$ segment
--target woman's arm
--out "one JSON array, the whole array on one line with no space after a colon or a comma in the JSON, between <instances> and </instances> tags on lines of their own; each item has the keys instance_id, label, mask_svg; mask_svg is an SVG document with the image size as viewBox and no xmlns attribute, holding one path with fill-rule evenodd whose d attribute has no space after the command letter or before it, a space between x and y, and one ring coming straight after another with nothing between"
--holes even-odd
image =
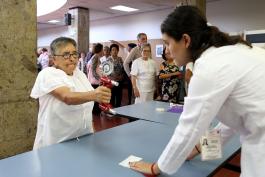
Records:
<instances>
[{"instance_id":1,"label":"woman's arm","mask_svg":"<svg viewBox=\"0 0 265 177\"><path fill-rule=\"evenodd\" d=\"M84 92L73 92L67 87L60 87L52 91L51 94L58 99L68 105L76 105L85 103L91 101L95 101L101 103L101 102L105 103L109 103L111 97L111 93L110 89L102 86L101 86L96 89L92 91Z\"/></svg>"},{"instance_id":2,"label":"woman's arm","mask_svg":"<svg viewBox=\"0 0 265 177\"><path fill-rule=\"evenodd\" d=\"M192 76L193 75L191 70L187 69L185 73L185 80L188 85L190 82L190 80Z\"/></svg>"},{"instance_id":3,"label":"woman's arm","mask_svg":"<svg viewBox=\"0 0 265 177\"><path fill-rule=\"evenodd\" d=\"M163 74L159 74L159 79L165 79L169 78L173 76L181 76L181 73L179 72L173 72L175 73Z\"/></svg>"},{"instance_id":4,"label":"woman's arm","mask_svg":"<svg viewBox=\"0 0 265 177\"><path fill-rule=\"evenodd\" d=\"M99 80L100 78L100 76L98 72L99 62L100 62L98 57L94 57L92 61L92 74L95 79Z\"/></svg>"},{"instance_id":5,"label":"woman's arm","mask_svg":"<svg viewBox=\"0 0 265 177\"><path fill-rule=\"evenodd\" d=\"M140 94L138 89L136 85L136 81L137 77L133 75L131 75L131 80L134 92L135 96L136 97L140 97Z\"/></svg>"},{"instance_id":6,"label":"woman's arm","mask_svg":"<svg viewBox=\"0 0 265 177\"><path fill-rule=\"evenodd\" d=\"M182 74L178 71L173 73L170 73L166 74L164 70L165 68L163 64L160 65L159 79L165 79L169 78L173 76L179 76Z\"/></svg>"}]
</instances>

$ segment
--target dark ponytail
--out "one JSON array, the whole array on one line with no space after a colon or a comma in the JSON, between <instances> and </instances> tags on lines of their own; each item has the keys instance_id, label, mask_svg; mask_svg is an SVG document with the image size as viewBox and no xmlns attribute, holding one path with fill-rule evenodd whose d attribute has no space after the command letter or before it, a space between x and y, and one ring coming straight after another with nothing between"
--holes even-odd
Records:
<instances>
[{"instance_id":1,"label":"dark ponytail","mask_svg":"<svg viewBox=\"0 0 265 177\"><path fill-rule=\"evenodd\" d=\"M189 47L191 59L194 61L199 58L202 53L207 49L212 46L216 47L220 47L240 43L244 44L250 47L253 47L247 41L243 40L241 36L232 37L225 33L220 31L217 27L213 26L208 26L206 18L201 12L198 8L191 6L179 6L170 14L168 16L162 24L161 27L161 32L166 34L172 37L177 41L181 40L183 34L188 34L191 39L191 43Z\"/></svg>"}]
</instances>

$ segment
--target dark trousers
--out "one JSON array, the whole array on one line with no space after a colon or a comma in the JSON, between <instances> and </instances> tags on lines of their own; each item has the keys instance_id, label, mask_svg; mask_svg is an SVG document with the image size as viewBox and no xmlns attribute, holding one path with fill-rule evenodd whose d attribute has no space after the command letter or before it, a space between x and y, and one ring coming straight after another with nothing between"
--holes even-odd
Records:
<instances>
[{"instance_id":1,"label":"dark trousers","mask_svg":"<svg viewBox=\"0 0 265 177\"><path fill-rule=\"evenodd\" d=\"M121 81L119 81L119 86L114 86L111 91L112 93L111 97L111 101L110 101L112 105L114 108L122 106L121 105L122 98L123 82Z\"/></svg>"},{"instance_id":2,"label":"dark trousers","mask_svg":"<svg viewBox=\"0 0 265 177\"><path fill-rule=\"evenodd\" d=\"M127 75L125 72L125 81L128 93L128 104L129 106L132 102L132 98L133 94L132 96L133 92L131 80Z\"/></svg>"},{"instance_id":3,"label":"dark trousers","mask_svg":"<svg viewBox=\"0 0 265 177\"><path fill-rule=\"evenodd\" d=\"M99 108L99 104L100 103L96 102L95 101L92 113L96 114L100 114L101 113L101 109ZM95 89L100 86L98 85L91 84L93 85L91 86Z\"/></svg>"}]
</instances>

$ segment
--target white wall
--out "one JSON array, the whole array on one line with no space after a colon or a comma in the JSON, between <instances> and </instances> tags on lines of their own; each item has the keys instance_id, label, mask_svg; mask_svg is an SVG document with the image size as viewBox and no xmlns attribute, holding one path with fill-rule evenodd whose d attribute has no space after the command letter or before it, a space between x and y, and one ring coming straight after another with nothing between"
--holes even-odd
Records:
<instances>
[{"instance_id":1,"label":"white wall","mask_svg":"<svg viewBox=\"0 0 265 177\"><path fill-rule=\"evenodd\" d=\"M90 41L93 42L104 42L109 40L112 39L119 41L129 40L136 39L136 37L139 32L143 32L147 33L149 39L157 39L161 38L160 26L162 22L166 17L173 9L165 9L167 10L162 10L153 12L143 13L135 15L131 15L120 17L114 19L110 19L93 22L91 23L90 36Z\"/></svg>"},{"instance_id":2,"label":"white wall","mask_svg":"<svg viewBox=\"0 0 265 177\"><path fill-rule=\"evenodd\" d=\"M173 9L167 9L154 12L143 13L135 15L131 15L91 22L90 33L90 42L105 42L111 39L119 41L132 40L136 38L137 33L142 32L147 33L149 39L157 39L161 38L160 29L160 24L165 18ZM222 30L226 32L240 32L246 30L252 30L265 29L265 0L218 0L207 3L206 11L208 20L210 23L217 26ZM42 30L38 31L38 46L48 46L53 39L60 36L69 36L69 34L66 27L57 28L46 30Z\"/></svg>"},{"instance_id":3,"label":"white wall","mask_svg":"<svg viewBox=\"0 0 265 177\"><path fill-rule=\"evenodd\" d=\"M222 30L226 32L241 32L245 30L254 30L265 29L265 1L263 0L218 0L220 1L215 1L207 3L206 13L207 15L208 21L212 24L219 27Z\"/></svg>"},{"instance_id":4,"label":"white wall","mask_svg":"<svg viewBox=\"0 0 265 177\"><path fill-rule=\"evenodd\" d=\"M121 41L128 40L135 40L136 36L139 32L143 32L147 33L149 39L157 39L161 38L160 25L165 18L173 9L164 9L166 10L154 11L156 12L140 13L141 14L123 16L110 19L99 20L97 21L92 21L90 24L90 43L99 42L107 42L112 39L113 40ZM63 26L64 27L60 27L44 30L38 30L38 46L48 46L53 39L60 36L70 36L69 32L67 27Z\"/></svg>"},{"instance_id":5,"label":"white wall","mask_svg":"<svg viewBox=\"0 0 265 177\"><path fill-rule=\"evenodd\" d=\"M65 36L65 37L69 37L68 27L66 26L64 26L60 27L62 26L58 27L42 30L38 30L38 39L37 43L38 47L44 47L49 46L52 41L53 40L58 37Z\"/></svg>"}]
</instances>

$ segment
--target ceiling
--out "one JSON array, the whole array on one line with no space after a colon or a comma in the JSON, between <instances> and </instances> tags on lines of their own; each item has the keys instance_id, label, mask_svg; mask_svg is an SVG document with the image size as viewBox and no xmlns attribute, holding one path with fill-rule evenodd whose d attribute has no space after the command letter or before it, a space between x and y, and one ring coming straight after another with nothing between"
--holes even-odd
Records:
<instances>
[{"instance_id":1,"label":"ceiling","mask_svg":"<svg viewBox=\"0 0 265 177\"><path fill-rule=\"evenodd\" d=\"M67 13L69 8L76 7L82 7L89 8L90 10L90 20L92 21L105 19L110 18L127 15L130 14L134 14L153 11L170 8L174 8L177 0L68 0L68 2L61 8L54 12L37 18L38 24L38 29L43 29L50 28L58 26L64 26L63 22L64 14ZM117 5L121 5L128 6L133 8L140 9L138 10L139 11L127 13L129 12L123 12L110 9L110 7L115 6ZM61 22L62 23L52 24L48 23L49 20L60 20Z\"/></svg>"},{"instance_id":2,"label":"ceiling","mask_svg":"<svg viewBox=\"0 0 265 177\"><path fill-rule=\"evenodd\" d=\"M38 29L44 29L56 27L60 26L64 26L64 14L68 12L69 8L76 7L84 7L90 9L90 21L102 20L115 17L128 15L159 10L173 8L180 2L183 2L184 0L68 0L66 4L61 8L54 12L37 18L38 25ZM111 6L121 5L128 6L134 8L139 9L138 11L127 13L129 12L123 12L110 9ZM47 22L50 20L58 20L62 22L53 24ZM221 1L219 0L206 0L207 4L208 3L216 1ZM187 2L190 0L185 0Z\"/></svg>"}]
</instances>

